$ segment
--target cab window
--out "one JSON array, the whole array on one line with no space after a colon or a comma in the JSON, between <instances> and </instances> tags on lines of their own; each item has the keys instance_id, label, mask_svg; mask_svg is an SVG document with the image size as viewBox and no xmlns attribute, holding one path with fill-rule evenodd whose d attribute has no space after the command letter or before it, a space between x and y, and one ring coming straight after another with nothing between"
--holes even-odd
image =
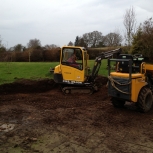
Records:
<instances>
[{"instance_id":1,"label":"cab window","mask_svg":"<svg viewBox=\"0 0 153 153\"><path fill-rule=\"evenodd\" d=\"M82 67L83 61L82 56L82 52L81 50L77 48L78 49L74 48L63 48L62 55L62 61L61 61L63 65L67 65L78 69L81 70L83 69L83 65Z\"/></svg>"}]
</instances>

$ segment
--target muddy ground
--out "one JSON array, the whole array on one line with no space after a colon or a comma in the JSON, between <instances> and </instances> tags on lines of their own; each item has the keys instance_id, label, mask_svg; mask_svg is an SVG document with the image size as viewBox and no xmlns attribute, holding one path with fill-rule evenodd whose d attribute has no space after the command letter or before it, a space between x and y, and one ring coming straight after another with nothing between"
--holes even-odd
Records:
<instances>
[{"instance_id":1,"label":"muddy ground","mask_svg":"<svg viewBox=\"0 0 153 153\"><path fill-rule=\"evenodd\" d=\"M61 91L59 86L49 79L33 81L29 80L20 80L14 83L0 86L0 153L32 153L36 152L41 153L104 153L110 152L115 153L153 153L153 110L147 113L140 113L134 105L127 102L124 108L114 108L111 103L107 93L106 83L107 79L99 76L100 87L99 91L91 95L79 93L68 95L64 95Z\"/></svg>"}]
</instances>

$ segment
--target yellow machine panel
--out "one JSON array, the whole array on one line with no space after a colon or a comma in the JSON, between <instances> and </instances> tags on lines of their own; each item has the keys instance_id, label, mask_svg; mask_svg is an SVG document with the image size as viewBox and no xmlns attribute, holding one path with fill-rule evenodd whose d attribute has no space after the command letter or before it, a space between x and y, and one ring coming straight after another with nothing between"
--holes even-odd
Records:
<instances>
[{"instance_id":1,"label":"yellow machine panel","mask_svg":"<svg viewBox=\"0 0 153 153\"><path fill-rule=\"evenodd\" d=\"M138 96L138 95L140 91L143 86L147 85L146 80L145 82L145 77L144 75L140 73L135 73L137 74L131 74L131 94L130 92L131 96L129 97L132 97L128 100L135 102L137 102ZM110 75L113 79L113 77L122 78L127 78L127 79L129 78L129 74L127 73L113 72L112 71Z\"/></svg>"},{"instance_id":2,"label":"yellow machine panel","mask_svg":"<svg viewBox=\"0 0 153 153\"><path fill-rule=\"evenodd\" d=\"M145 64L145 69L148 70L153 71L153 65L151 64Z\"/></svg>"},{"instance_id":3,"label":"yellow machine panel","mask_svg":"<svg viewBox=\"0 0 153 153\"><path fill-rule=\"evenodd\" d=\"M125 73L115 72L111 72L111 76L114 76L122 78L129 78L130 73L129 75L129 73ZM141 73L135 73L137 74L132 74L131 77L134 78L139 78L143 76Z\"/></svg>"},{"instance_id":4,"label":"yellow machine panel","mask_svg":"<svg viewBox=\"0 0 153 153\"><path fill-rule=\"evenodd\" d=\"M71 80L75 81L84 82L84 70L81 71L75 68L66 66L64 65L61 66L62 70L63 80L69 80L73 81Z\"/></svg>"},{"instance_id":5,"label":"yellow machine panel","mask_svg":"<svg viewBox=\"0 0 153 153\"><path fill-rule=\"evenodd\" d=\"M147 83L145 81L145 77L141 78L138 78L132 79L131 90L132 88L131 93L131 101L133 102L137 102L138 101L138 97L139 93L142 88L143 87L147 85Z\"/></svg>"}]
</instances>

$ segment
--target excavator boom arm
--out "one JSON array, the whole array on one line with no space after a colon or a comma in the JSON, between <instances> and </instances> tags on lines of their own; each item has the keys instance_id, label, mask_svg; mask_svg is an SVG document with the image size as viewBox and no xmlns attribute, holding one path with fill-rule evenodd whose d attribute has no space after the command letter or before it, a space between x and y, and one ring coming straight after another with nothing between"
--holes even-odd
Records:
<instances>
[{"instance_id":1,"label":"excavator boom arm","mask_svg":"<svg viewBox=\"0 0 153 153\"><path fill-rule=\"evenodd\" d=\"M122 51L120 47L119 49L111 50L106 52L102 52L98 57L96 57L93 68L92 69L91 75L89 76L88 80L89 82L93 82L96 77L97 77L99 70L101 66L101 62L103 59L107 59L110 58L115 54L117 54L117 57Z\"/></svg>"}]
</instances>

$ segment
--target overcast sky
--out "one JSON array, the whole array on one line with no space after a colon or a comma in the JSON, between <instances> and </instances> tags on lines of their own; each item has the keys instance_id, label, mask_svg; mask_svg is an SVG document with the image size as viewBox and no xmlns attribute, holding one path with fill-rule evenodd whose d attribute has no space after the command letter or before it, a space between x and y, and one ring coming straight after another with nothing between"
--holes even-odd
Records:
<instances>
[{"instance_id":1,"label":"overcast sky","mask_svg":"<svg viewBox=\"0 0 153 153\"><path fill-rule=\"evenodd\" d=\"M123 17L127 9L130 9L130 7L134 7L136 15L137 24L142 23L149 18L153 16L153 0L0 0L1 7L0 12L0 34L3 44L8 48L12 47L19 44L26 46L30 39L40 39L42 47L47 44L53 44L57 45L61 47L68 44L71 40L74 43L76 36L81 36L86 33L97 31L102 32L103 36L118 29L122 33L124 30Z\"/></svg>"}]
</instances>

